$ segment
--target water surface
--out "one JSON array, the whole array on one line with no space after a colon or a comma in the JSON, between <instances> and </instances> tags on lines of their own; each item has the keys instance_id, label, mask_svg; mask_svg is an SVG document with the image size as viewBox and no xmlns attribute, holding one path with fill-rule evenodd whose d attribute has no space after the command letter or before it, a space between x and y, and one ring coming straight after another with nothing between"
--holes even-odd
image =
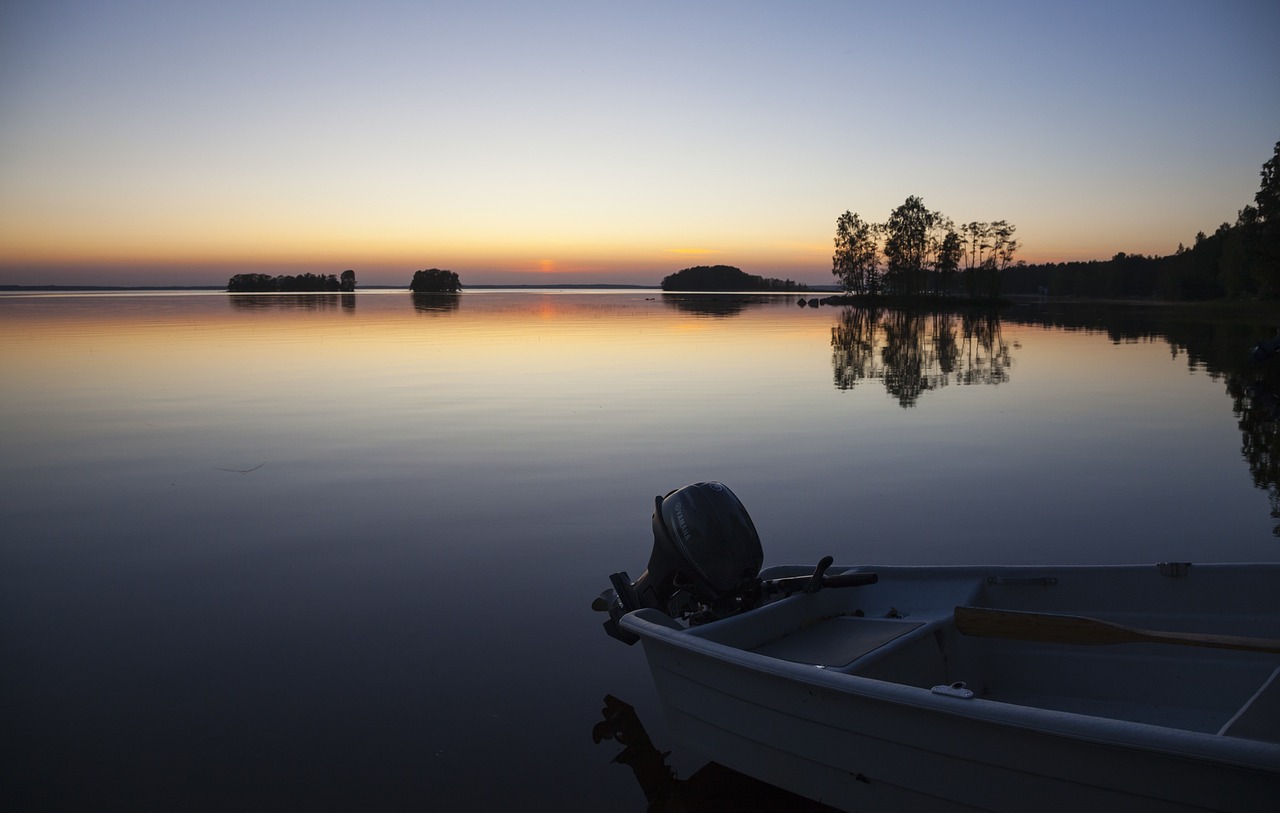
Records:
<instances>
[{"instance_id":1,"label":"water surface","mask_svg":"<svg viewBox=\"0 0 1280 813\"><path fill-rule=\"evenodd\" d=\"M1156 308L1095 309L1028 303L995 317L798 307L795 297L669 297L656 292L474 292L442 299L387 292L313 296L191 294L0 296L0 473L0 704L4 753L0 797L13 809L275 809L644 809L644 796L628 768L610 762L621 747L591 738L607 693L633 704L659 750L670 747L640 652L606 638L588 604L616 569L639 575L649 554L652 495L704 478L726 481L751 511L771 565L820 559L873 564L1275 561L1275 417L1251 385L1275 385L1275 371L1246 362L1247 349L1275 326ZM670 760L684 778L706 760L677 752Z\"/></svg>"}]
</instances>

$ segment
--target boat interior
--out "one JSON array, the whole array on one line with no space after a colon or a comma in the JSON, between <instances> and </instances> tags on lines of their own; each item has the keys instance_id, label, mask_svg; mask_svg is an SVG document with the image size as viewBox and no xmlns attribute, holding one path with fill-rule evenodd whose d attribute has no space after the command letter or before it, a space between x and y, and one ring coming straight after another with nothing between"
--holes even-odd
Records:
<instances>
[{"instance_id":1,"label":"boat interior","mask_svg":"<svg viewBox=\"0 0 1280 813\"><path fill-rule=\"evenodd\" d=\"M946 693L965 693L986 700L1174 728L1280 743L1280 654L1165 643L1114 643L1097 645L963 635L955 622L956 608L967 606L1040 613L1070 614L1148 630L1277 637L1280 625L1274 594L1267 585L1221 579L1209 571L1196 572L1194 578L1136 566L1131 568L977 569L874 568L881 575L876 585L796 594L747 613L688 630L693 635L758 654L834 672ZM1223 593L1219 589L1257 590L1259 594ZM782 567L761 576L795 575Z\"/></svg>"}]
</instances>

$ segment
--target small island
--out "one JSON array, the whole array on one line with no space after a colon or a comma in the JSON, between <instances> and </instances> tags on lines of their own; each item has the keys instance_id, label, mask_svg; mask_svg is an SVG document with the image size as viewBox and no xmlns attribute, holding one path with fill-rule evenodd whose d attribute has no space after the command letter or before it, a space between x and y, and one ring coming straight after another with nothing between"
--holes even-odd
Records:
<instances>
[{"instance_id":1,"label":"small island","mask_svg":"<svg viewBox=\"0 0 1280 813\"><path fill-rule=\"evenodd\" d=\"M349 269L342 272L341 276L306 273L299 275L288 275L274 276L252 273L235 275L230 278L226 290L232 293L327 292L354 292L356 284L355 271Z\"/></svg>"},{"instance_id":2,"label":"small island","mask_svg":"<svg viewBox=\"0 0 1280 813\"><path fill-rule=\"evenodd\" d=\"M663 291L684 292L742 292L797 291L808 290L807 286L789 280L780 280L748 274L736 267L724 265L698 266L687 268L665 277L660 284Z\"/></svg>"},{"instance_id":3,"label":"small island","mask_svg":"<svg viewBox=\"0 0 1280 813\"><path fill-rule=\"evenodd\" d=\"M414 274L408 289L413 293L443 293L454 294L459 293L462 289L458 274L454 272L435 268L424 270L418 270Z\"/></svg>"}]
</instances>

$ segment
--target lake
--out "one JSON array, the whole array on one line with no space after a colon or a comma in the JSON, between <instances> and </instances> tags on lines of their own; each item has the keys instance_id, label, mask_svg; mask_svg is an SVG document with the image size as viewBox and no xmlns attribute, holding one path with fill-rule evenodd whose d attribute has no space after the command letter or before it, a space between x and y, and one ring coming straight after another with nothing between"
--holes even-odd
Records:
<instances>
[{"instance_id":1,"label":"lake","mask_svg":"<svg viewBox=\"0 0 1280 813\"><path fill-rule=\"evenodd\" d=\"M645 810L645 794L614 739L595 742L606 694L632 705L659 752L671 748L640 649L607 638L589 604L615 570L638 576L649 558L653 496L695 481L722 480L743 500L762 537L767 563L917 564L1274 561L1280 558L1276 412L1280 359L1252 365L1247 352L1277 324L1203 308L1025 302L992 316L799 306L796 296L665 295L656 291L474 291L448 298L375 290L345 295L227 295L220 292L0 295L0 531L0 805L6 809ZM703 757L675 752L667 760L683 780L704 766ZM741 777L728 776L716 793L761 794Z\"/></svg>"}]
</instances>

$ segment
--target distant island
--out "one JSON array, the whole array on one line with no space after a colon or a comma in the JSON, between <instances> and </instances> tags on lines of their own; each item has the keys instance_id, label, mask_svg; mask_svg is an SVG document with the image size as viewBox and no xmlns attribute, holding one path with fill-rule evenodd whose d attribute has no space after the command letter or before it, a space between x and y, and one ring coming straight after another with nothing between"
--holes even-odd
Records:
<instances>
[{"instance_id":1,"label":"distant island","mask_svg":"<svg viewBox=\"0 0 1280 813\"><path fill-rule=\"evenodd\" d=\"M437 268L415 271L408 290L414 293L446 293L455 294L461 291L462 287L458 274L454 272Z\"/></svg>"},{"instance_id":2,"label":"distant island","mask_svg":"<svg viewBox=\"0 0 1280 813\"><path fill-rule=\"evenodd\" d=\"M748 274L736 267L724 265L690 267L665 277L661 283L662 290L677 292L755 292L778 291L808 291L807 286L789 280L780 280Z\"/></svg>"},{"instance_id":3,"label":"distant island","mask_svg":"<svg viewBox=\"0 0 1280 813\"><path fill-rule=\"evenodd\" d=\"M342 271L340 278L332 274L326 275L307 273L299 275L285 275L272 277L266 274L238 274L231 277L226 288L227 292L241 293L312 292L355 292L356 280L354 270Z\"/></svg>"}]
</instances>

